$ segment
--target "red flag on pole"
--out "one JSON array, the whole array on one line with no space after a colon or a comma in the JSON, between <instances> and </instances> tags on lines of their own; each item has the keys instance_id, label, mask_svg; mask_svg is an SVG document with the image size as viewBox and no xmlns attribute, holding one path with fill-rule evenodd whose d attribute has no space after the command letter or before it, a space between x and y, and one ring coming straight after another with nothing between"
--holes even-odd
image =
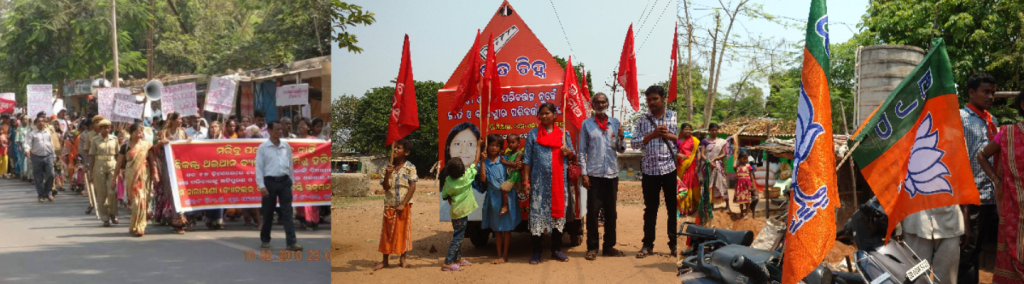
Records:
<instances>
[{"instance_id":1,"label":"red flag on pole","mask_svg":"<svg viewBox=\"0 0 1024 284\"><path fill-rule=\"evenodd\" d=\"M636 63L634 49L634 38L631 24L627 33L620 58L619 67L617 74L619 83L625 90L627 99L630 103L634 111L639 111L639 102L636 72Z\"/></svg>"},{"instance_id":2,"label":"red flag on pole","mask_svg":"<svg viewBox=\"0 0 1024 284\"><path fill-rule=\"evenodd\" d=\"M672 50L671 59L672 64L671 73L671 77L669 81L668 103L673 102L677 97L677 68L678 62L677 58L678 44L678 30L677 32L678 26L677 24L674 30Z\"/></svg>"},{"instance_id":3,"label":"red flag on pole","mask_svg":"<svg viewBox=\"0 0 1024 284\"><path fill-rule=\"evenodd\" d=\"M590 91L589 90L587 82L587 76L585 68L581 66L581 72L582 76L581 85L582 93L587 102L591 101Z\"/></svg>"},{"instance_id":4,"label":"red flag on pole","mask_svg":"<svg viewBox=\"0 0 1024 284\"><path fill-rule=\"evenodd\" d=\"M485 93L487 100L480 100L486 105L488 116L494 109L502 108L502 101L494 98L500 98L501 91L500 90L500 76L498 72L496 60L496 53L493 35L492 31L489 39L487 49L487 56L485 66L485 71L484 82L489 83L485 87L489 87L489 92Z\"/></svg>"},{"instance_id":5,"label":"red flag on pole","mask_svg":"<svg viewBox=\"0 0 1024 284\"><path fill-rule=\"evenodd\" d=\"M570 55L564 74L563 93L565 97L565 104L563 110L566 119L578 128L581 128L582 123L587 117L587 115L582 95L580 93L580 88L572 64Z\"/></svg>"},{"instance_id":6,"label":"red flag on pole","mask_svg":"<svg viewBox=\"0 0 1024 284\"><path fill-rule=\"evenodd\" d=\"M479 57L475 52L479 50L480 46L480 31L478 30L471 53L469 63L464 71L460 82L456 91L455 98L452 102L449 112L453 113L457 113L461 111L466 103L467 102L477 97L478 93L477 84L480 78L479 65Z\"/></svg>"},{"instance_id":7,"label":"red flag on pole","mask_svg":"<svg viewBox=\"0 0 1024 284\"><path fill-rule=\"evenodd\" d=\"M408 34L405 37L400 69L398 75L394 93L387 137L385 146L391 145L392 143L401 139L419 128L417 104L413 74L411 63Z\"/></svg>"}]
</instances>

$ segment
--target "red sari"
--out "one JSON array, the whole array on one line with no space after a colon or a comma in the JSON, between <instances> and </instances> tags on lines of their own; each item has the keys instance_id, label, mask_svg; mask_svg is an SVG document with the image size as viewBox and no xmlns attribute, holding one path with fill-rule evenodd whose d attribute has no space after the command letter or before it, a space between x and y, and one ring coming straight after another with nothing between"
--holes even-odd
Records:
<instances>
[{"instance_id":1,"label":"red sari","mask_svg":"<svg viewBox=\"0 0 1024 284\"><path fill-rule=\"evenodd\" d=\"M992 283L1001 284L1020 283L1024 277L1024 248L1022 244L1024 235L1021 231L1024 226L1024 218L1021 214L1021 209L1024 204L1024 165L1024 126L1020 123L1013 125L1003 126L1000 132L995 138L995 142L1000 145L1000 154L997 160L1003 170L1002 179L1002 199L996 202L1001 202L997 247L997 253L995 270Z\"/></svg>"}]
</instances>

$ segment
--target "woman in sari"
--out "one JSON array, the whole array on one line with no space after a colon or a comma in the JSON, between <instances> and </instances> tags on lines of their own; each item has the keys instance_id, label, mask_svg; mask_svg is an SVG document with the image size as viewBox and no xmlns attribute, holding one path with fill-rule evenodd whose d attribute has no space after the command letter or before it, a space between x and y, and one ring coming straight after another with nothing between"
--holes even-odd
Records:
<instances>
[{"instance_id":1,"label":"woman in sari","mask_svg":"<svg viewBox=\"0 0 1024 284\"><path fill-rule=\"evenodd\" d=\"M143 127L138 123L134 123L129 128L130 138L128 143L121 146L117 156L118 168L122 173L125 187L131 203L130 207L132 212L129 231L132 236L140 237L145 234L149 204L149 184L151 177L154 182L159 182L158 167L155 160L149 155L152 144L143 139Z\"/></svg>"},{"instance_id":2,"label":"woman in sari","mask_svg":"<svg viewBox=\"0 0 1024 284\"><path fill-rule=\"evenodd\" d=\"M300 224L307 230L311 231L317 229L320 219L319 208L316 206L300 206L296 208L296 214L300 221ZM302 139L314 139L316 138L310 135L310 122L308 118L302 117L297 117L297 138Z\"/></svg>"},{"instance_id":3,"label":"woman in sari","mask_svg":"<svg viewBox=\"0 0 1024 284\"><path fill-rule=\"evenodd\" d=\"M26 116L22 116L21 124L17 131L17 136L15 142L19 144L19 150L26 149L25 143L27 143L25 138L31 130L31 126L30 117ZM22 150L20 159L22 168L21 175L22 180L24 181L33 182L33 176L31 164L31 160L25 154Z\"/></svg>"},{"instance_id":4,"label":"woman in sari","mask_svg":"<svg viewBox=\"0 0 1024 284\"><path fill-rule=\"evenodd\" d=\"M984 172L994 182L996 205L1000 216L999 224L995 270L993 274L992 283L998 284L1021 283L1024 278L1024 255L1022 248L1024 244L1024 234L1019 233L1024 226L1024 216L1021 211L1024 201L1020 186L1024 183L1024 173L1021 169L1024 164L1024 121L1011 125L1000 126L1000 130L993 140L976 156L977 161ZM1024 115L1024 90L1014 99L1014 106L1020 115ZM989 160L992 156L999 156L996 160L999 164L1000 174L997 174Z\"/></svg>"},{"instance_id":5,"label":"woman in sari","mask_svg":"<svg viewBox=\"0 0 1024 284\"><path fill-rule=\"evenodd\" d=\"M159 178L154 179L154 187L158 194L158 202L155 211L163 218L169 222L176 234L184 234L186 220L183 214L176 213L174 206L169 177L170 173L164 160L159 163ZM155 157L162 158L164 155L163 146L173 141L186 140L187 137L181 123L182 123L180 115L175 112L168 114L168 119L165 123L165 127L161 131L160 140L154 148Z\"/></svg>"},{"instance_id":6,"label":"woman in sari","mask_svg":"<svg viewBox=\"0 0 1024 284\"><path fill-rule=\"evenodd\" d=\"M677 196L679 215L682 216L689 215L697 211L701 195L701 191L696 172L697 167L695 161L702 161L701 154L698 148L700 144L699 140L692 136L692 126L687 123L683 123L677 144L679 151L677 155L677 176L679 179Z\"/></svg>"},{"instance_id":7,"label":"woman in sari","mask_svg":"<svg viewBox=\"0 0 1024 284\"><path fill-rule=\"evenodd\" d=\"M16 178L21 175L22 167L23 166L21 160L24 154L20 150L20 146L17 134L20 123L18 118L13 118L9 120L7 135L9 143L8 152L8 162L11 168L11 172L9 173L9 177Z\"/></svg>"},{"instance_id":8,"label":"woman in sari","mask_svg":"<svg viewBox=\"0 0 1024 284\"><path fill-rule=\"evenodd\" d=\"M706 162L711 165L710 172L710 178L706 181L709 189L713 194L714 203L719 203L723 199L726 203L726 211L730 206L728 196L728 185L725 170L724 161L728 153L728 141L717 137L720 129L718 125L710 122L708 130L708 136L701 144Z\"/></svg>"}]
</instances>

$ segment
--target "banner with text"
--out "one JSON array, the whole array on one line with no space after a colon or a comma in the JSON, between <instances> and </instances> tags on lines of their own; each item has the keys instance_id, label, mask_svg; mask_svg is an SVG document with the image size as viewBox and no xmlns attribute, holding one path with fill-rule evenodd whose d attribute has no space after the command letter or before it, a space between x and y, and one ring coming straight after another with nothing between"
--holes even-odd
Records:
<instances>
[{"instance_id":1,"label":"banner with text","mask_svg":"<svg viewBox=\"0 0 1024 284\"><path fill-rule=\"evenodd\" d=\"M171 172L170 180L176 212L223 208L260 208L262 198L255 179L255 160L257 149L264 139L242 139L240 140L211 140L187 142L183 141L173 142L165 147L167 165ZM293 150L294 176L292 192L293 196L293 206L323 206L330 205L331 198L330 163L330 142L310 139L285 139Z\"/></svg>"},{"instance_id":2,"label":"banner with text","mask_svg":"<svg viewBox=\"0 0 1024 284\"><path fill-rule=\"evenodd\" d=\"M287 106L308 104L309 84L292 84L278 87L276 93L276 106Z\"/></svg>"},{"instance_id":3,"label":"banner with text","mask_svg":"<svg viewBox=\"0 0 1024 284\"><path fill-rule=\"evenodd\" d=\"M133 122L137 118L142 118L145 108L145 104L137 103L133 100L129 101L121 100L115 100L114 111L118 118L123 122Z\"/></svg>"},{"instance_id":4,"label":"banner with text","mask_svg":"<svg viewBox=\"0 0 1024 284\"><path fill-rule=\"evenodd\" d=\"M48 84L44 85L27 85L27 97L28 101L27 106L29 116L35 117L40 112L45 112L47 116L53 115L52 105L53 101L53 86Z\"/></svg>"},{"instance_id":5,"label":"banner with text","mask_svg":"<svg viewBox=\"0 0 1024 284\"><path fill-rule=\"evenodd\" d=\"M217 77L212 77L206 95L206 101L204 105L204 110L211 112L225 114L230 114L233 108L237 83L232 79Z\"/></svg>"},{"instance_id":6,"label":"banner with text","mask_svg":"<svg viewBox=\"0 0 1024 284\"><path fill-rule=\"evenodd\" d=\"M134 103L134 98L132 97L130 89L124 88L99 88L97 92L97 102L99 114L105 118L113 122L131 122L133 118L126 116L121 116L127 114L115 110L115 105L117 101L129 101Z\"/></svg>"},{"instance_id":7,"label":"banner with text","mask_svg":"<svg viewBox=\"0 0 1024 284\"><path fill-rule=\"evenodd\" d=\"M162 112L166 115L175 112L179 113L182 117L193 116L197 115L197 100L196 95L197 93L195 83L187 83L183 84L165 86L163 90L163 95L161 99L161 106Z\"/></svg>"},{"instance_id":8,"label":"banner with text","mask_svg":"<svg viewBox=\"0 0 1024 284\"><path fill-rule=\"evenodd\" d=\"M14 113L16 105L15 93L0 93L0 113Z\"/></svg>"}]
</instances>

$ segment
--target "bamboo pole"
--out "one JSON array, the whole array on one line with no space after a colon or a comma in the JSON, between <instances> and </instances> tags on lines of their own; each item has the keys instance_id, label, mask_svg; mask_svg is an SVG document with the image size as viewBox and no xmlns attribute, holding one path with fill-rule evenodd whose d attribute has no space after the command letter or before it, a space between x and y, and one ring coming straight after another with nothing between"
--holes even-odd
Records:
<instances>
[{"instance_id":1,"label":"bamboo pole","mask_svg":"<svg viewBox=\"0 0 1024 284\"><path fill-rule=\"evenodd\" d=\"M770 215L771 210L770 205L771 201L769 198L769 183L768 185L770 164L766 159L765 164L766 168L765 185L764 195L765 201L765 206L766 222ZM771 122L770 119L768 125L766 128L766 139L770 139Z\"/></svg>"},{"instance_id":2,"label":"bamboo pole","mask_svg":"<svg viewBox=\"0 0 1024 284\"><path fill-rule=\"evenodd\" d=\"M858 198L857 189L857 183L856 174L853 162L851 161L850 169L852 182L853 196L855 207L860 205ZM847 145L849 145L849 130L845 115L845 108L842 102L840 102L841 109L843 113L842 118L843 118L844 130L847 137ZM848 152L852 154L852 149Z\"/></svg>"}]
</instances>

